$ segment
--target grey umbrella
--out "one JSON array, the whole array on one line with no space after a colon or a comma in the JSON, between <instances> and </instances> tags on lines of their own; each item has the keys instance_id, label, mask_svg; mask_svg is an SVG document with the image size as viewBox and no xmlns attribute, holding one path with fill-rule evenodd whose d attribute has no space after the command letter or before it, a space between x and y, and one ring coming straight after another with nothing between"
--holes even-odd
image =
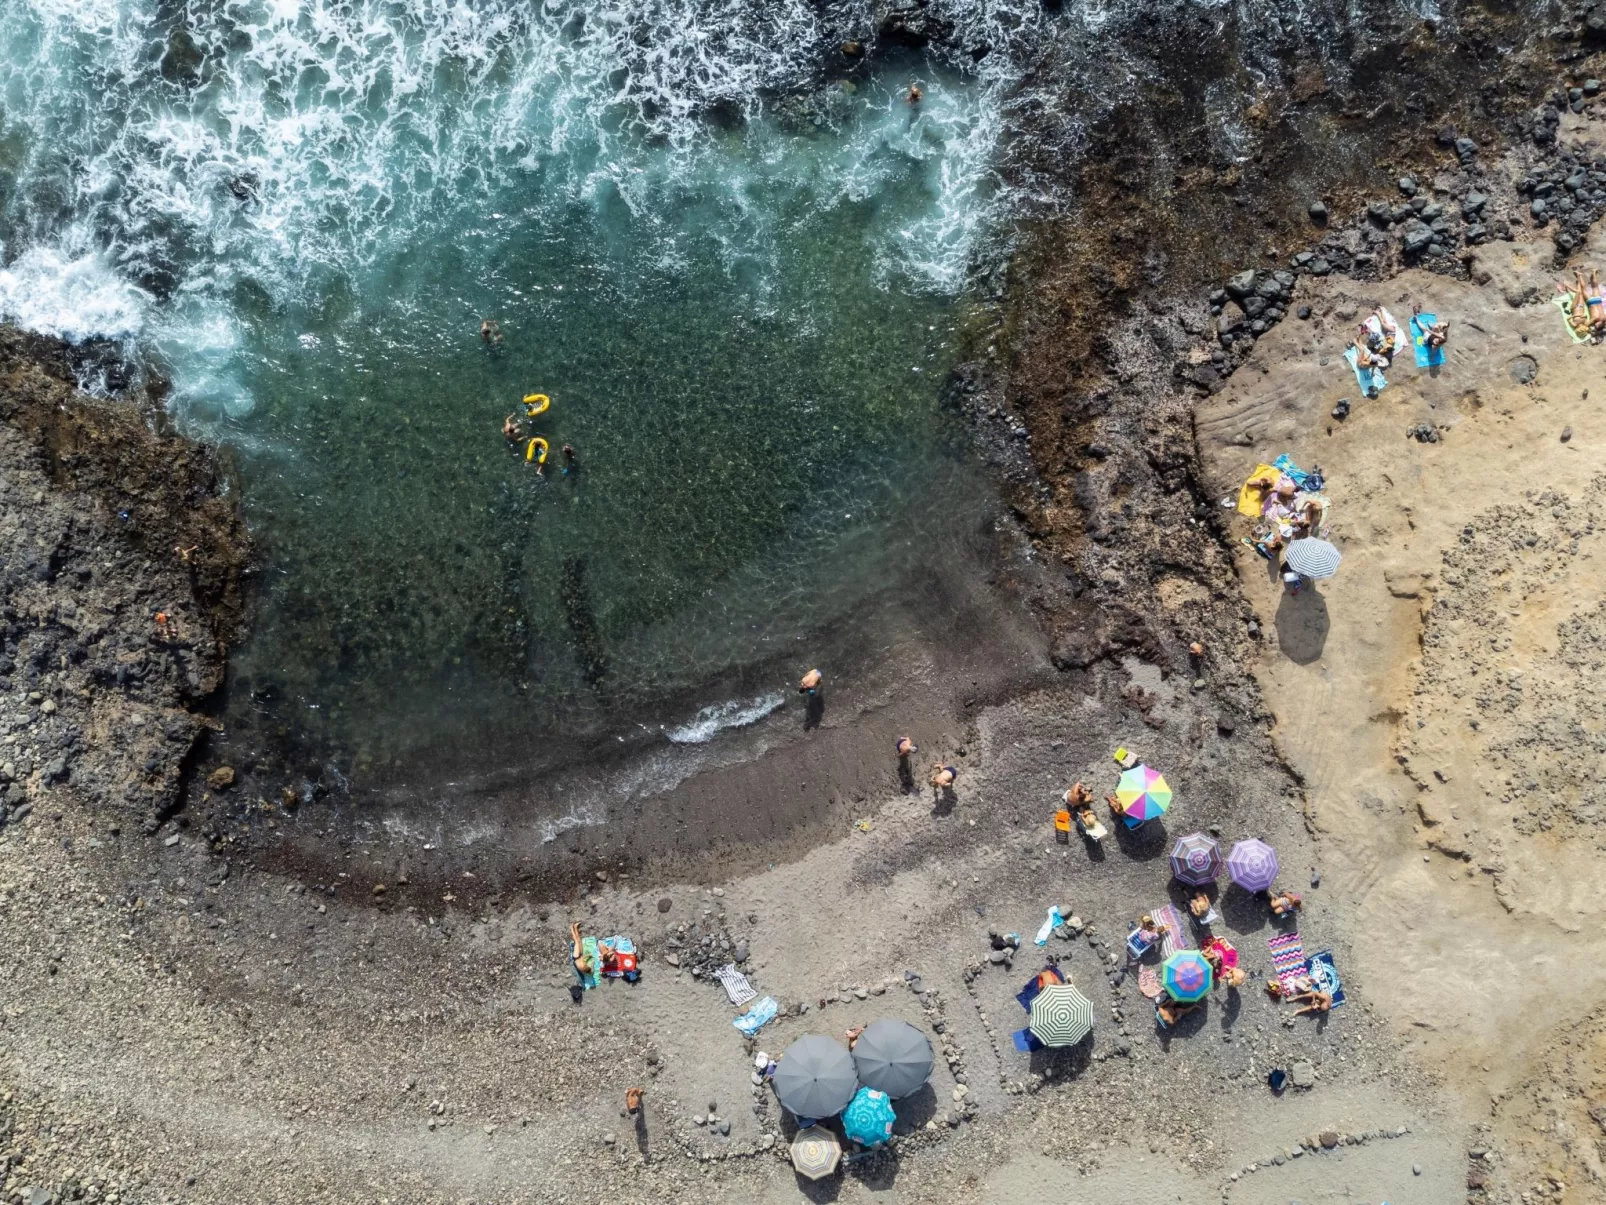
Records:
<instances>
[{"instance_id":1,"label":"grey umbrella","mask_svg":"<svg viewBox=\"0 0 1606 1205\"><path fill-rule=\"evenodd\" d=\"M781 1104L795 1115L804 1118L823 1118L836 1115L851 1102L859 1086L852 1057L844 1046L829 1037L813 1034L802 1037L791 1044L781 1056L772 1083Z\"/></svg>"},{"instance_id":2,"label":"grey umbrella","mask_svg":"<svg viewBox=\"0 0 1606 1205\"><path fill-rule=\"evenodd\" d=\"M1289 567L1302 576L1315 579L1329 578L1335 574L1341 560L1341 554L1337 548L1327 541L1313 537L1291 540L1284 550L1284 559Z\"/></svg>"},{"instance_id":3,"label":"grey umbrella","mask_svg":"<svg viewBox=\"0 0 1606 1205\"><path fill-rule=\"evenodd\" d=\"M918 1029L902 1020L880 1019L866 1027L854 1045L852 1055L860 1083L882 1092L892 1099L899 1099L915 1092L929 1080L933 1062L933 1052L929 1039Z\"/></svg>"}]
</instances>

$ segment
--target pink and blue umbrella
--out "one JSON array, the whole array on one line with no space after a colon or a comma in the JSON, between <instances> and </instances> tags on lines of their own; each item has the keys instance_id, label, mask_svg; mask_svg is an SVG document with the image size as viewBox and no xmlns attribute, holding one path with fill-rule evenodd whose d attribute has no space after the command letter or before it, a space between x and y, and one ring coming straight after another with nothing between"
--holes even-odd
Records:
<instances>
[{"instance_id":1,"label":"pink and blue umbrella","mask_svg":"<svg viewBox=\"0 0 1606 1205\"><path fill-rule=\"evenodd\" d=\"M1146 765L1140 765L1124 772L1119 781L1115 794L1128 827L1136 827L1165 813L1172 801L1173 793L1162 774Z\"/></svg>"},{"instance_id":2,"label":"pink and blue umbrella","mask_svg":"<svg viewBox=\"0 0 1606 1205\"><path fill-rule=\"evenodd\" d=\"M1213 971L1209 963L1198 950L1182 950L1170 956L1162 966L1161 975L1162 984L1166 992L1173 1000L1184 1003L1200 1000L1208 994L1213 984Z\"/></svg>"},{"instance_id":3,"label":"pink and blue umbrella","mask_svg":"<svg viewBox=\"0 0 1606 1205\"><path fill-rule=\"evenodd\" d=\"M1170 855L1170 865L1174 875L1180 882L1192 885L1203 885L1211 883L1219 876L1223 864L1218 841L1202 832L1194 832L1178 839Z\"/></svg>"},{"instance_id":4,"label":"pink and blue umbrella","mask_svg":"<svg viewBox=\"0 0 1606 1205\"><path fill-rule=\"evenodd\" d=\"M1231 880L1245 890L1256 892L1269 889L1277 877L1279 866L1277 857L1273 848L1258 838L1236 842L1227 858L1226 865Z\"/></svg>"}]
</instances>

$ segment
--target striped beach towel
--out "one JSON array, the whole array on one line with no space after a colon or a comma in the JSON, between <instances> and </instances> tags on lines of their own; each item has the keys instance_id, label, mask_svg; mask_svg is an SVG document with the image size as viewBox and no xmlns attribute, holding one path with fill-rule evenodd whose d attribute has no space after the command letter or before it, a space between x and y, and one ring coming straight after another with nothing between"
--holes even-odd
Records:
<instances>
[{"instance_id":1,"label":"striped beach towel","mask_svg":"<svg viewBox=\"0 0 1606 1205\"><path fill-rule=\"evenodd\" d=\"M1168 957L1182 950L1197 948L1181 913L1175 906L1168 903L1156 909L1152 909L1150 913L1156 924L1166 926L1168 931L1162 939L1161 947L1163 955Z\"/></svg>"},{"instance_id":2,"label":"striped beach towel","mask_svg":"<svg viewBox=\"0 0 1606 1205\"><path fill-rule=\"evenodd\" d=\"M1298 933L1288 933L1268 937L1267 943L1271 956L1274 972L1281 983L1287 988L1294 980L1307 974L1302 941Z\"/></svg>"},{"instance_id":3,"label":"striped beach towel","mask_svg":"<svg viewBox=\"0 0 1606 1205\"><path fill-rule=\"evenodd\" d=\"M733 962L719 968L713 972L714 976L723 986L732 1005L739 1007L755 999L758 995L744 975L737 970Z\"/></svg>"}]
</instances>

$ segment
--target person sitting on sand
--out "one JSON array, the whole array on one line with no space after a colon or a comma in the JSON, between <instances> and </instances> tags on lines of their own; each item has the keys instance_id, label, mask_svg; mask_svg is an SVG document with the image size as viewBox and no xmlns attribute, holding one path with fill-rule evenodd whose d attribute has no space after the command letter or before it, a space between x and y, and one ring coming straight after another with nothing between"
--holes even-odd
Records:
<instances>
[{"instance_id":1,"label":"person sitting on sand","mask_svg":"<svg viewBox=\"0 0 1606 1205\"><path fill-rule=\"evenodd\" d=\"M957 776L957 768L937 761L933 766L928 780L934 791L939 794L952 788Z\"/></svg>"},{"instance_id":2,"label":"person sitting on sand","mask_svg":"<svg viewBox=\"0 0 1606 1205\"><path fill-rule=\"evenodd\" d=\"M1356 364L1362 369L1386 369L1389 364L1388 357L1379 351L1374 351L1365 340L1355 340L1351 345L1356 351L1357 355Z\"/></svg>"},{"instance_id":3,"label":"person sitting on sand","mask_svg":"<svg viewBox=\"0 0 1606 1205\"><path fill-rule=\"evenodd\" d=\"M1247 982L1248 976L1246 971L1240 966L1231 966L1217 976L1217 984L1223 984L1229 989L1235 989Z\"/></svg>"},{"instance_id":4,"label":"person sitting on sand","mask_svg":"<svg viewBox=\"0 0 1606 1205\"><path fill-rule=\"evenodd\" d=\"M1606 309L1602 310L1601 321L1597 324L1594 306L1600 304L1598 285L1593 302L1586 288L1581 271L1575 271L1574 287L1570 289L1558 282L1555 286L1559 294L1572 300L1567 317L1570 325L1576 334L1581 337L1601 334L1606 328Z\"/></svg>"},{"instance_id":5,"label":"person sitting on sand","mask_svg":"<svg viewBox=\"0 0 1606 1205\"><path fill-rule=\"evenodd\" d=\"M1303 1002L1303 1006L1296 1010L1295 1016L1311 1013L1326 1013L1331 1010L1333 998L1331 993L1313 988L1312 990L1296 993L1286 997L1287 1002L1296 1003Z\"/></svg>"},{"instance_id":6,"label":"person sitting on sand","mask_svg":"<svg viewBox=\"0 0 1606 1205\"><path fill-rule=\"evenodd\" d=\"M1429 350L1440 349L1447 343L1449 324L1446 320L1440 319L1430 323L1420 321L1421 310L1419 305L1413 305L1413 318L1418 320L1417 324L1422 331L1424 344Z\"/></svg>"},{"instance_id":7,"label":"person sitting on sand","mask_svg":"<svg viewBox=\"0 0 1606 1205\"><path fill-rule=\"evenodd\" d=\"M1170 931L1168 926L1157 925L1149 914L1144 914L1140 919L1138 927L1129 934L1128 947L1135 957L1140 957L1164 938Z\"/></svg>"},{"instance_id":8,"label":"person sitting on sand","mask_svg":"<svg viewBox=\"0 0 1606 1205\"><path fill-rule=\"evenodd\" d=\"M804 674L799 683L799 692L811 696L817 695L823 681L823 676L818 669L811 669Z\"/></svg>"},{"instance_id":9,"label":"person sitting on sand","mask_svg":"<svg viewBox=\"0 0 1606 1205\"><path fill-rule=\"evenodd\" d=\"M493 319L488 318L483 320L480 329L480 337L487 346L499 346L504 339L498 323Z\"/></svg>"},{"instance_id":10,"label":"person sitting on sand","mask_svg":"<svg viewBox=\"0 0 1606 1205\"><path fill-rule=\"evenodd\" d=\"M1302 908L1302 898L1297 892L1285 891L1273 894L1270 900L1270 907L1273 915L1279 917L1291 916Z\"/></svg>"}]
</instances>

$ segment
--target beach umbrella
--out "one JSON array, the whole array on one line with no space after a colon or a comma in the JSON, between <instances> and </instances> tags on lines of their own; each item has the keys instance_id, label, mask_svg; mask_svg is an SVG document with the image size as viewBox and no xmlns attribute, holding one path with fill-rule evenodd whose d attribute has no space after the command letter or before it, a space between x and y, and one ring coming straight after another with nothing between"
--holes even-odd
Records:
<instances>
[{"instance_id":1,"label":"beach umbrella","mask_svg":"<svg viewBox=\"0 0 1606 1205\"><path fill-rule=\"evenodd\" d=\"M929 1039L917 1028L904 1021L884 1018L873 1022L861 1033L852 1050L852 1056L860 1083L880 1091L896 1100L918 1091L929 1079L933 1063L933 1051Z\"/></svg>"},{"instance_id":2,"label":"beach umbrella","mask_svg":"<svg viewBox=\"0 0 1606 1205\"><path fill-rule=\"evenodd\" d=\"M798 1132L791 1145L791 1157L794 1168L798 1173L811 1180L818 1180L832 1173L837 1167L842 1154L839 1140L833 1132L818 1126L813 1126Z\"/></svg>"},{"instance_id":3,"label":"beach umbrella","mask_svg":"<svg viewBox=\"0 0 1606 1205\"><path fill-rule=\"evenodd\" d=\"M1032 1003L1028 1028L1032 1034L1048 1047L1060 1047L1073 1045L1082 1040L1092 1030L1094 1019L1092 1002L1078 989L1070 983L1044 986Z\"/></svg>"},{"instance_id":4,"label":"beach umbrella","mask_svg":"<svg viewBox=\"0 0 1606 1205\"><path fill-rule=\"evenodd\" d=\"M861 1087L843 1112L842 1121L844 1136L863 1146L872 1148L884 1145L891 1136L896 1118L891 1101L887 1094L872 1088Z\"/></svg>"},{"instance_id":5,"label":"beach umbrella","mask_svg":"<svg viewBox=\"0 0 1606 1205\"><path fill-rule=\"evenodd\" d=\"M1173 793L1162 774L1145 765L1140 765L1122 773L1115 795L1129 826L1135 826L1161 815L1170 807Z\"/></svg>"},{"instance_id":6,"label":"beach umbrella","mask_svg":"<svg viewBox=\"0 0 1606 1205\"><path fill-rule=\"evenodd\" d=\"M1221 874L1222 862L1219 844L1215 839L1202 832L1194 832L1178 839L1170 856L1170 865L1174 875L1181 882L1192 885L1204 885L1212 882Z\"/></svg>"},{"instance_id":7,"label":"beach umbrella","mask_svg":"<svg viewBox=\"0 0 1606 1205\"><path fill-rule=\"evenodd\" d=\"M829 1037L814 1034L803 1036L792 1043L778 1061L778 1066L772 1081L776 1094L782 1105L798 1117L821 1118L836 1115L851 1101L858 1086L852 1057L844 1046Z\"/></svg>"},{"instance_id":8,"label":"beach umbrella","mask_svg":"<svg viewBox=\"0 0 1606 1205\"><path fill-rule=\"evenodd\" d=\"M1207 995L1213 985L1213 972L1209 963L1198 950L1182 950L1168 957L1161 969L1161 982L1166 992L1173 1000L1184 1003L1196 1001Z\"/></svg>"},{"instance_id":9,"label":"beach umbrella","mask_svg":"<svg viewBox=\"0 0 1606 1205\"><path fill-rule=\"evenodd\" d=\"M1249 839L1235 843L1226 860L1227 870L1232 881L1247 891L1261 891L1270 888L1277 875L1279 867L1277 857L1273 848L1259 839Z\"/></svg>"},{"instance_id":10,"label":"beach umbrella","mask_svg":"<svg viewBox=\"0 0 1606 1205\"><path fill-rule=\"evenodd\" d=\"M1336 573L1342 556L1339 550L1329 542L1315 537L1307 537L1290 541L1284 549L1284 559L1289 568L1304 577L1315 579L1329 578Z\"/></svg>"}]
</instances>

